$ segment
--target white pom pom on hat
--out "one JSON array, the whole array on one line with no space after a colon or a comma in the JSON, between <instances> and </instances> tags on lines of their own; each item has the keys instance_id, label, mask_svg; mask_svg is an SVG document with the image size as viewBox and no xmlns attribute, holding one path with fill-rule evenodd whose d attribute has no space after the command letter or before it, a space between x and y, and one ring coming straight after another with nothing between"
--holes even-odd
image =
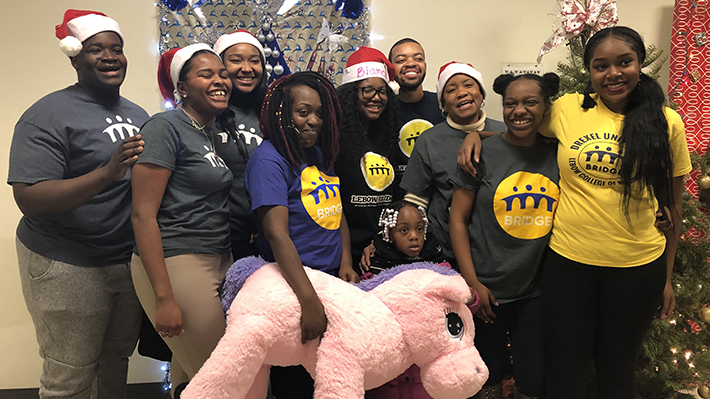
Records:
<instances>
[{"instance_id":1,"label":"white pom pom on hat","mask_svg":"<svg viewBox=\"0 0 710 399\"><path fill-rule=\"evenodd\" d=\"M101 32L108 31L115 32L120 38L122 42L124 40L118 23L113 19L100 12L84 10L78 10L70 9L65 12L62 24L55 26L55 34L60 40L60 50L70 57L74 57L80 53L82 49L82 42L94 35Z\"/></svg>"}]
</instances>

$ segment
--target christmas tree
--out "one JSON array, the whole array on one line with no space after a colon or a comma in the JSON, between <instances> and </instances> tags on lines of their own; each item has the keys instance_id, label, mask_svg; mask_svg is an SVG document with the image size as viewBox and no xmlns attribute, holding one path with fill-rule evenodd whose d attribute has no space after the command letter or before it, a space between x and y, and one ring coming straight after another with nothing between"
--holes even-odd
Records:
<instances>
[{"instance_id":1,"label":"christmas tree","mask_svg":"<svg viewBox=\"0 0 710 399\"><path fill-rule=\"evenodd\" d=\"M636 376L637 380L637 395L642 398L655 399L692 398L696 388L700 398L710 398L710 388L707 384L710 379L710 354L708 347L710 340L710 265L707 258L710 253L710 242L707 234L710 230L710 218L702 211L698 200L686 192L683 196L683 208L681 234L677 251L672 279L676 298L676 308L672 318L666 321L655 321L647 333L639 360ZM691 154L694 168L701 172L701 179L708 178L709 169L707 155L701 159L697 154Z\"/></svg>"},{"instance_id":2,"label":"christmas tree","mask_svg":"<svg viewBox=\"0 0 710 399\"><path fill-rule=\"evenodd\" d=\"M569 51L565 62L558 62L557 67L558 74L560 77L560 90L557 97L561 96L568 93L583 93L586 89L590 88L590 76L584 65L583 57L584 53L584 49L591 32L591 28L587 27L583 29L581 34L569 40L566 45ZM662 50L651 44L646 47L646 58L642 65L645 74L654 79L658 79L662 68L668 57L664 56Z\"/></svg>"},{"instance_id":3,"label":"christmas tree","mask_svg":"<svg viewBox=\"0 0 710 399\"><path fill-rule=\"evenodd\" d=\"M710 303L710 263L708 257L710 253L710 217L704 211L695 195L685 192L683 196L681 237L678 246L672 280L676 297L676 307L673 316L667 320L653 322L645 338L636 373L636 389L638 398L653 399L696 398L710 398ZM569 39L566 45L569 51L566 60L557 64L560 80L560 96L569 93L583 93L591 89L589 72L585 68L583 60L584 49L591 32L591 27L585 27L577 37ZM666 59L661 50L650 44L646 49L648 55L642 66L645 74L657 80ZM710 188L710 166L707 152L703 157L691 152L698 187L702 189ZM595 384L590 381L587 391L587 398L597 398Z\"/></svg>"}]
</instances>

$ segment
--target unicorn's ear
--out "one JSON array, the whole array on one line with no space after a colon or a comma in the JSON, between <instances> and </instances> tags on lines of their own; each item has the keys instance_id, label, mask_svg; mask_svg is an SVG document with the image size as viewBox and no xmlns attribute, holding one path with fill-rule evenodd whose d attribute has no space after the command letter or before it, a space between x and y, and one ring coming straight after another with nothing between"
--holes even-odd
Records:
<instances>
[{"instance_id":1,"label":"unicorn's ear","mask_svg":"<svg viewBox=\"0 0 710 399\"><path fill-rule=\"evenodd\" d=\"M463 277L459 275L453 276L437 275L425 286L423 291L425 295L441 297L453 301L461 303L466 303L471 297L471 292Z\"/></svg>"}]
</instances>

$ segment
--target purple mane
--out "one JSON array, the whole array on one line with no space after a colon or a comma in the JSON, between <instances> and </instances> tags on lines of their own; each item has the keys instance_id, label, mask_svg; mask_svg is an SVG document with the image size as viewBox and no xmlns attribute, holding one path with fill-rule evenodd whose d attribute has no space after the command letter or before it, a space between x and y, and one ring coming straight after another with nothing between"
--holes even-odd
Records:
<instances>
[{"instance_id":1,"label":"purple mane","mask_svg":"<svg viewBox=\"0 0 710 399\"><path fill-rule=\"evenodd\" d=\"M255 272L263 266L269 263L260 257L250 256L238 260L231 266L226 275L221 296L222 303L225 314L230 307L237 294L241 289L248 278Z\"/></svg>"},{"instance_id":2,"label":"purple mane","mask_svg":"<svg viewBox=\"0 0 710 399\"><path fill-rule=\"evenodd\" d=\"M423 269L431 270L445 276L457 276L459 273L449 268L436 263L428 262L417 262L409 264L400 265L390 269L384 270L371 279L356 284L354 285L367 293L376 287L393 278L402 272L410 270Z\"/></svg>"}]
</instances>

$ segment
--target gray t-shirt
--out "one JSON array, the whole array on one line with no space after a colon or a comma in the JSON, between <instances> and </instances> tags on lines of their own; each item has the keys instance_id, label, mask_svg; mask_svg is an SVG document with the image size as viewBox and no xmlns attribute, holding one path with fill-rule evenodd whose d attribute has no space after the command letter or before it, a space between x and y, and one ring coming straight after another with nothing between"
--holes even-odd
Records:
<instances>
[{"instance_id":1,"label":"gray t-shirt","mask_svg":"<svg viewBox=\"0 0 710 399\"><path fill-rule=\"evenodd\" d=\"M235 127L239 135L238 142L226 132L214 133L214 140L217 154L223 159L233 174L233 182L229 199L231 236L231 240L249 240L252 234L258 231L257 225L258 221L252 211L244 183L245 170L249 157L262 141L262 134L259 128L259 118L253 108L240 108L230 104L229 109L235 113Z\"/></svg>"},{"instance_id":2,"label":"gray t-shirt","mask_svg":"<svg viewBox=\"0 0 710 399\"><path fill-rule=\"evenodd\" d=\"M10 153L8 183L23 183L31 185L44 181L70 179L84 175L108 164L113 154L124 139L137 133L139 128L148 118L148 114L140 107L124 98L109 106L98 102L76 84L45 96L29 108L22 116L15 127ZM116 264L130 260L133 237L130 219L131 204L130 169L122 179L112 183L101 192L85 203L74 209L53 215L22 217L17 228L17 237L27 248L47 258L83 267L96 267Z\"/></svg>"},{"instance_id":3,"label":"gray t-shirt","mask_svg":"<svg viewBox=\"0 0 710 399\"><path fill-rule=\"evenodd\" d=\"M145 142L145 147L137 162L153 164L172 170L157 216L157 221L160 229L165 257L194 253L221 254L229 251L229 222L230 214L227 203L230 189L232 185L232 174L224 162L214 151L212 139L215 137L211 128L205 128L204 132L195 128L186 114L180 109L155 114L142 127L140 132Z\"/></svg>"},{"instance_id":4,"label":"gray t-shirt","mask_svg":"<svg viewBox=\"0 0 710 399\"><path fill-rule=\"evenodd\" d=\"M452 180L454 184L477 194L468 227L473 262L479 281L489 288L500 304L540 295L540 263L551 232L553 218L559 199L559 171L556 157L557 144L547 144L539 137L534 146L524 147L509 144L500 133L483 141L480 163L477 167L478 175L474 178L460 168Z\"/></svg>"},{"instance_id":5,"label":"gray t-shirt","mask_svg":"<svg viewBox=\"0 0 710 399\"><path fill-rule=\"evenodd\" d=\"M403 190L430 200L427 212L430 224L429 228L442 246L446 260L453 260L454 256L449 235L449 211L453 189L453 185L450 181L459 168L457 162L457 153L468 133L453 128L445 121L423 132L417 140L400 185ZM507 130L504 123L486 118L484 131L503 131Z\"/></svg>"}]
</instances>

